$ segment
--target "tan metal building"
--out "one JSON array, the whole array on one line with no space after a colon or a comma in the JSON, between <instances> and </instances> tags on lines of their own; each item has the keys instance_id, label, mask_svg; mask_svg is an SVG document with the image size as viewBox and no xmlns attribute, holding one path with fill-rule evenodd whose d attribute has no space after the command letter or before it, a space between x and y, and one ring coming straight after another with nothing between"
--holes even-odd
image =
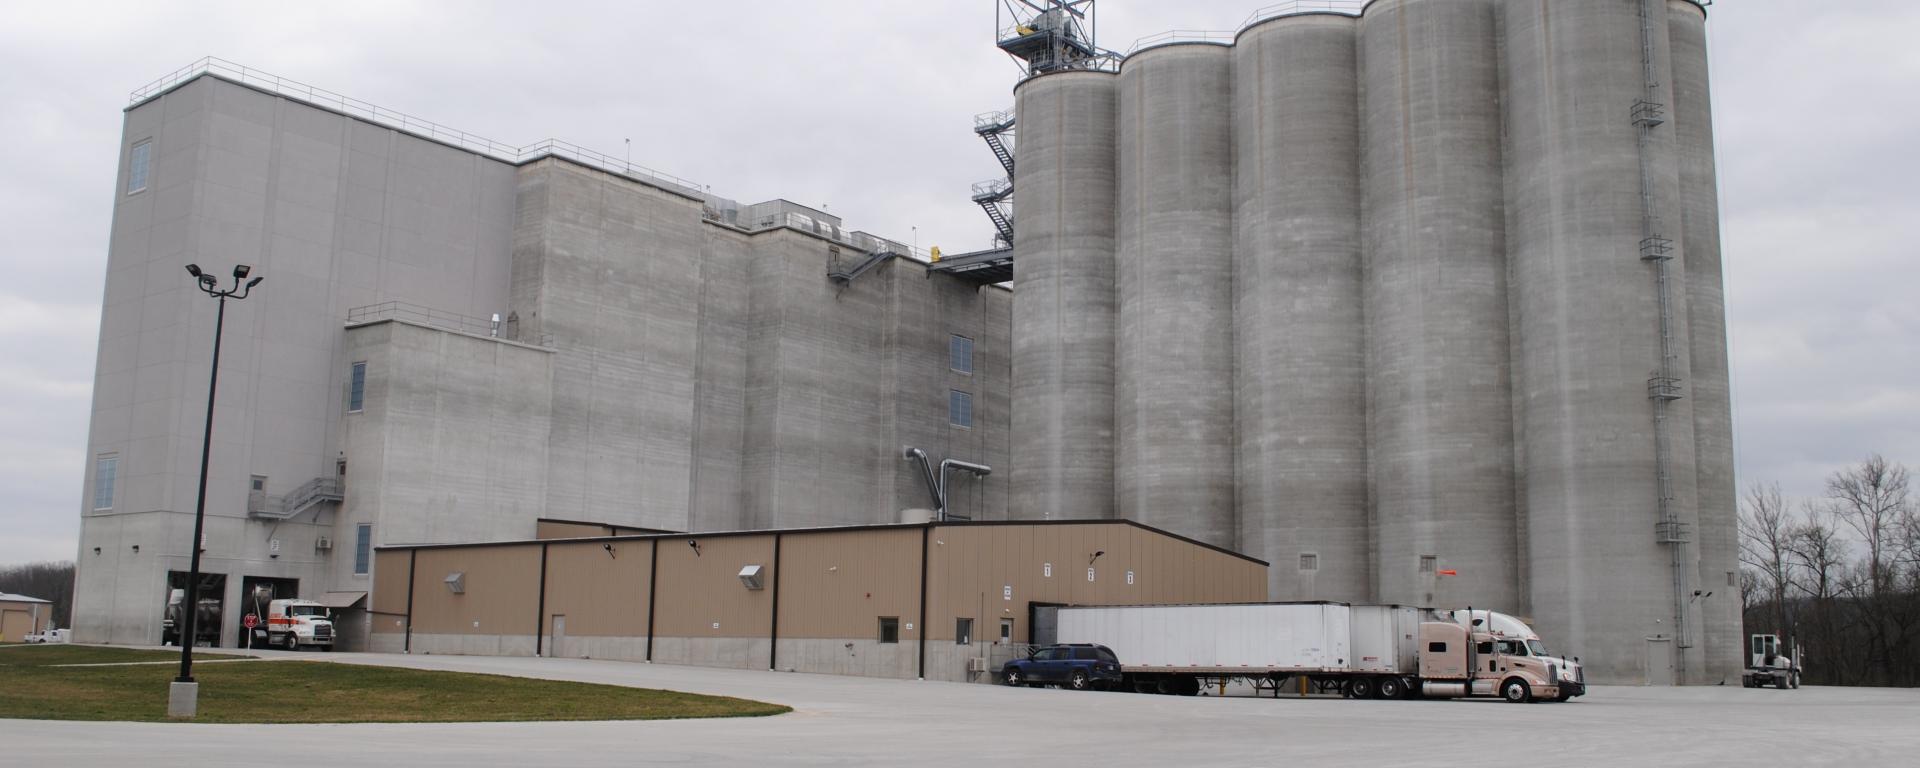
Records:
<instances>
[{"instance_id":1,"label":"tan metal building","mask_svg":"<svg viewBox=\"0 0 1920 768\"><path fill-rule=\"evenodd\" d=\"M52 606L49 601L17 594L0 593L0 642L23 642L26 636L51 628Z\"/></svg>"},{"instance_id":2,"label":"tan metal building","mask_svg":"<svg viewBox=\"0 0 1920 768\"><path fill-rule=\"evenodd\" d=\"M955 522L716 533L608 535L501 543L385 547L376 551L371 650L391 652L578 657L956 681L981 680L1031 638L1034 605L1246 602L1267 600L1267 563L1130 521L1091 521ZM542 527L542 536L577 536L599 525L554 523Z\"/></svg>"}]
</instances>

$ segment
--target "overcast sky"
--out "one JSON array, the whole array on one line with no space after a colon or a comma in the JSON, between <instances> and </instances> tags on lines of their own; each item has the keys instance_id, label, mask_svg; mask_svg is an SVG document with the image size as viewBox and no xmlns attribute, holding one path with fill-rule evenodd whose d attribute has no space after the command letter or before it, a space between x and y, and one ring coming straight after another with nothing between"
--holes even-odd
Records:
<instances>
[{"instance_id":1,"label":"overcast sky","mask_svg":"<svg viewBox=\"0 0 1920 768\"><path fill-rule=\"evenodd\" d=\"M969 183L997 175L997 163L970 130L974 113L1009 107L1017 68L992 46L992 0L827 2L413 3L12 3L0 28L0 282L0 563L74 557L102 286L122 111L131 90L209 54L515 145L557 137L619 156L630 138L634 161L699 182L743 203L776 197L827 207L853 227L953 251L985 246L991 226L967 198ZM1811 3L1783 0L1721 0L1710 23L1740 482L1778 480L1790 495L1813 496L1831 470L1876 450L1909 465L1920 463L1920 309L1913 270L1920 244L1920 132L1920 4L1888 0ZM1098 32L1107 48L1170 29L1232 29L1265 0L1105 0Z\"/></svg>"}]
</instances>

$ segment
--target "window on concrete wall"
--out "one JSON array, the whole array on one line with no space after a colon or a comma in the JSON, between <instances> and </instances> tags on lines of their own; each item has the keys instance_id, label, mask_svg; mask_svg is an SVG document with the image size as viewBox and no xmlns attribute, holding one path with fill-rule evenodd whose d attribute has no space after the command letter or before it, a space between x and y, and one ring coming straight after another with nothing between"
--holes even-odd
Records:
<instances>
[{"instance_id":1,"label":"window on concrete wall","mask_svg":"<svg viewBox=\"0 0 1920 768\"><path fill-rule=\"evenodd\" d=\"M974 620L971 618L957 618L956 622L955 641L956 645L972 645L972 640L973 624Z\"/></svg>"},{"instance_id":2,"label":"window on concrete wall","mask_svg":"<svg viewBox=\"0 0 1920 768\"><path fill-rule=\"evenodd\" d=\"M884 644L897 644L899 640L899 619L895 617L880 617L879 624L878 642Z\"/></svg>"},{"instance_id":3,"label":"window on concrete wall","mask_svg":"<svg viewBox=\"0 0 1920 768\"><path fill-rule=\"evenodd\" d=\"M148 184L151 144L150 140L144 140L132 145L129 162L127 194L131 195L145 190Z\"/></svg>"},{"instance_id":4,"label":"window on concrete wall","mask_svg":"<svg viewBox=\"0 0 1920 768\"><path fill-rule=\"evenodd\" d=\"M364 404L364 394L367 363L363 361L351 364L348 412L362 412Z\"/></svg>"},{"instance_id":5,"label":"window on concrete wall","mask_svg":"<svg viewBox=\"0 0 1920 768\"><path fill-rule=\"evenodd\" d=\"M1317 571L1318 567L1318 562L1317 553L1302 553L1299 557L1299 570L1304 572L1307 571Z\"/></svg>"},{"instance_id":6,"label":"window on concrete wall","mask_svg":"<svg viewBox=\"0 0 1920 768\"><path fill-rule=\"evenodd\" d=\"M97 511L110 510L114 504L115 487L118 459L116 454L104 454L97 457L94 481L93 508Z\"/></svg>"},{"instance_id":7,"label":"window on concrete wall","mask_svg":"<svg viewBox=\"0 0 1920 768\"><path fill-rule=\"evenodd\" d=\"M255 475L251 475L250 480L249 490L253 492L264 492L267 477L263 475Z\"/></svg>"},{"instance_id":8,"label":"window on concrete wall","mask_svg":"<svg viewBox=\"0 0 1920 768\"><path fill-rule=\"evenodd\" d=\"M1434 574L1437 569L1437 556L1433 555L1421 555L1419 559L1419 572L1423 574Z\"/></svg>"},{"instance_id":9,"label":"window on concrete wall","mask_svg":"<svg viewBox=\"0 0 1920 768\"><path fill-rule=\"evenodd\" d=\"M950 369L958 373L971 375L973 371L973 340L967 337L956 335L950 337Z\"/></svg>"},{"instance_id":10,"label":"window on concrete wall","mask_svg":"<svg viewBox=\"0 0 1920 768\"><path fill-rule=\"evenodd\" d=\"M970 393L957 390L950 390L950 424L954 426L971 428L972 424L972 397Z\"/></svg>"},{"instance_id":11,"label":"window on concrete wall","mask_svg":"<svg viewBox=\"0 0 1920 768\"><path fill-rule=\"evenodd\" d=\"M358 524L356 531L356 536L354 568L354 575L367 575L369 571L371 548L371 524Z\"/></svg>"}]
</instances>

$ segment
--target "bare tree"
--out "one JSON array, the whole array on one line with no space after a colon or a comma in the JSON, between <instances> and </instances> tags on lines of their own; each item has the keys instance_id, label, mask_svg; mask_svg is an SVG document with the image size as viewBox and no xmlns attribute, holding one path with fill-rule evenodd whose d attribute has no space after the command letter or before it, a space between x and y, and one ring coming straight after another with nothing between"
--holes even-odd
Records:
<instances>
[{"instance_id":1,"label":"bare tree","mask_svg":"<svg viewBox=\"0 0 1920 768\"><path fill-rule=\"evenodd\" d=\"M1856 534L1864 544L1868 577L1865 585L1870 593L1876 595L1886 591L1896 575L1892 566L1898 561L1904 532L1904 523L1912 517L1909 493L1909 472L1905 467L1889 462L1883 457L1875 453L1859 464L1836 472L1827 481L1829 510Z\"/></svg>"},{"instance_id":2,"label":"bare tree","mask_svg":"<svg viewBox=\"0 0 1920 768\"><path fill-rule=\"evenodd\" d=\"M1795 571L1795 561L1791 553L1796 524L1778 483L1764 484L1755 482L1742 498L1738 521L1740 559L1754 577L1758 589L1763 590L1771 602L1775 631L1786 631L1788 618L1785 614L1789 587Z\"/></svg>"}]
</instances>

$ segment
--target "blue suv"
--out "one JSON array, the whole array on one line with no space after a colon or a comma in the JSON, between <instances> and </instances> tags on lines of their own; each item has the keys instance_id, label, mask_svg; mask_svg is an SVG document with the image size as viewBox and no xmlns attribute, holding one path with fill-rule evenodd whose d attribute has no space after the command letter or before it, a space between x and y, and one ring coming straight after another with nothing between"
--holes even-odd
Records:
<instances>
[{"instance_id":1,"label":"blue suv","mask_svg":"<svg viewBox=\"0 0 1920 768\"><path fill-rule=\"evenodd\" d=\"M1084 690L1121 682L1122 678L1121 666L1115 654L1106 646L1094 644L1063 644L1040 648L1028 658L1012 660L1003 665L1002 676L1008 686L1040 686L1055 684L1065 688Z\"/></svg>"}]
</instances>

